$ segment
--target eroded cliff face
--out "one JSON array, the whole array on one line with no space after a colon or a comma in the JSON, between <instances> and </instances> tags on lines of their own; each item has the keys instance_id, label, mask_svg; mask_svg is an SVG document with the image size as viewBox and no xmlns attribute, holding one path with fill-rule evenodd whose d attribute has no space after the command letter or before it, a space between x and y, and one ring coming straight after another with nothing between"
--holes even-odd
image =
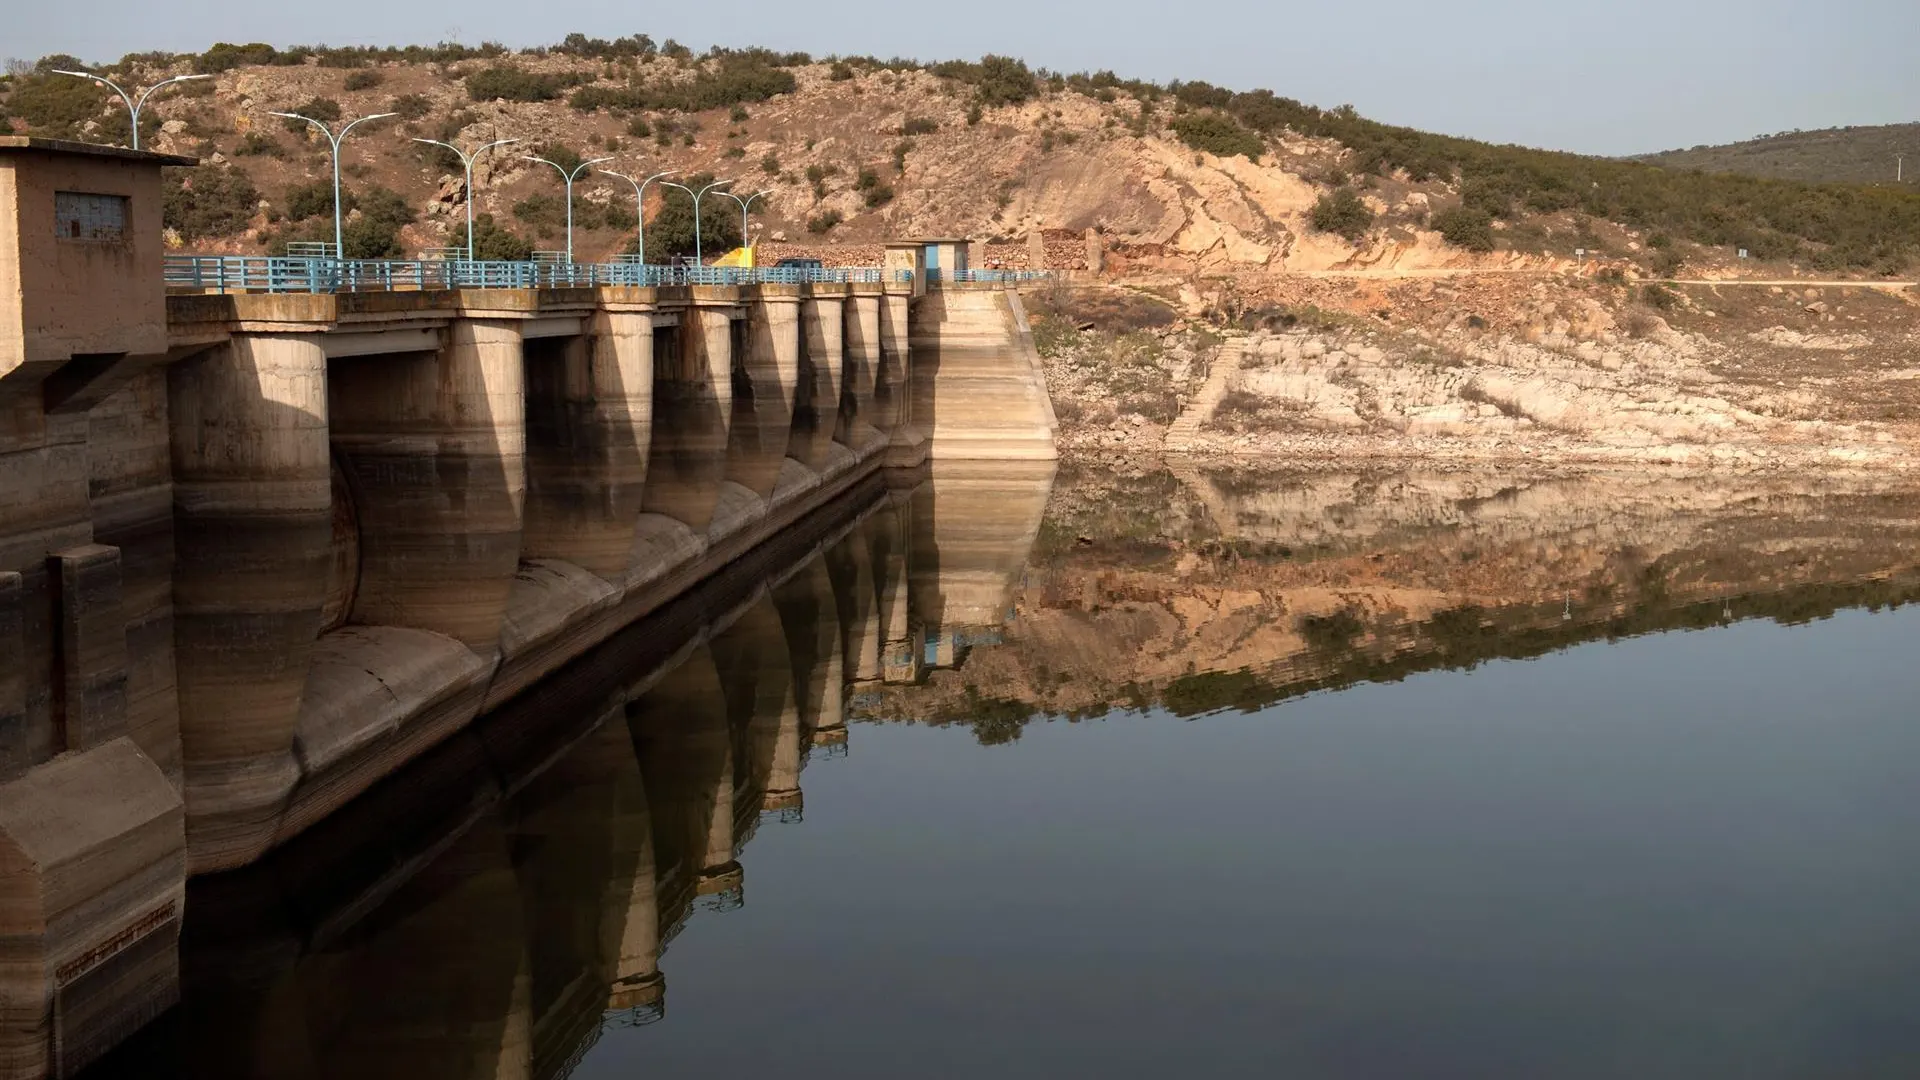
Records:
<instances>
[{"instance_id":1,"label":"eroded cliff face","mask_svg":"<svg viewBox=\"0 0 1920 1080\"><path fill-rule=\"evenodd\" d=\"M1166 301L1189 322L1145 331L1076 333L1059 323L1040 335L1066 447L1085 452L1167 452L1338 462L1361 460L1673 464L1731 469L1910 469L1920 464L1920 308L1904 292L1838 288L1708 287L1650 293L1578 278L1497 279L1484 275L1471 279L1255 280ZM1073 327L1089 302L1070 299L1053 304Z\"/></svg>"},{"instance_id":2,"label":"eroded cliff face","mask_svg":"<svg viewBox=\"0 0 1920 1080\"><path fill-rule=\"evenodd\" d=\"M1085 717L1157 705L1187 716L1232 707L1254 708L1313 690L1550 651L1588 641L1757 618L1803 621L1842 608L1920 599L1920 488L1825 476L1742 478L1679 472L1471 473L1253 472L1179 465L1124 474L1063 472L1000 644L980 645L918 687L888 689L865 706L870 717L981 724L982 738L1006 738L1027 717Z\"/></svg>"}]
</instances>

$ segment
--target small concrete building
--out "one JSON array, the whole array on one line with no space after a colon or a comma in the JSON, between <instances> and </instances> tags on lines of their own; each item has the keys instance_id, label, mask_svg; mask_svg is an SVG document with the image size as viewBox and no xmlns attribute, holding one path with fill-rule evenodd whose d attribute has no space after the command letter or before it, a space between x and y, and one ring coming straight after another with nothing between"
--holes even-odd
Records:
<instances>
[{"instance_id":1,"label":"small concrete building","mask_svg":"<svg viewBox=\"0 0 1920 1080\"><path fill-rule=\"evenodd\" d=\"M886 267L888 271L911 271L915 284L915 296L924 295L926 284L959 279L970 270L972 242L964 238L912 238L889 242L886 246Z\"/></svg>"},{"instance_id":2,"label":"small concrete building","mask_svg":"<svg viewBox=\"0 0 1920 1080\"><path fill-rule=\"evenodd\" d=\"M163 367L169 345L161 241L161 166L192 160L49 139L0 136L0 1071L10 1076L70 1075L174 1001L178 993L177 941L185 878L183 803L177 786L178 738L174 709L171 598L172 542Z\"/></svg>"}]
</instances>

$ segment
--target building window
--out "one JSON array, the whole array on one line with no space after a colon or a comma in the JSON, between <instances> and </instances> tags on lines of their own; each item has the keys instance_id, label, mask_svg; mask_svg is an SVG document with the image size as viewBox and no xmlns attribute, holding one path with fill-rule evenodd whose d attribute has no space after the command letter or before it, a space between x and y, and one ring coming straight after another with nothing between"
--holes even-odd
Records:
<instances>
[{"instance_id":1,"label":"building window","mask_svg":"<svg viewBox=\"0 0 1920 1080\"><path fill-rule=\"evenodd\" d=\"M90 242L120 243L128 239L129 198L123 196L77 192L57 191L55 197L56 237L64 240Z\"/></svg>"}]
</instances>

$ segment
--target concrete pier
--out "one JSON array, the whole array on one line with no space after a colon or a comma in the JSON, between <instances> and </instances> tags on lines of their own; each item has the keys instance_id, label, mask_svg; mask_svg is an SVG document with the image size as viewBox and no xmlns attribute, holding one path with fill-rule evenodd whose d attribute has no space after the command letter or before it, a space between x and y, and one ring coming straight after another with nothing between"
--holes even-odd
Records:
<instances>
[{"instance_id":1,"label":"concrete pier","mask_svg":"<svg viewBox=\"0 0 1920 1080\"><path fill-rule=\"evenodd\" d=\"M313 335L232 340L170 370L169 398L172 435L176 553L174 576L175 638L184 788L190 807L190 863L196 870L243 864L266 850L274 816L299 777L291 745L329 582L332 523L326 356Z\"/></svg>"}]
</instances>

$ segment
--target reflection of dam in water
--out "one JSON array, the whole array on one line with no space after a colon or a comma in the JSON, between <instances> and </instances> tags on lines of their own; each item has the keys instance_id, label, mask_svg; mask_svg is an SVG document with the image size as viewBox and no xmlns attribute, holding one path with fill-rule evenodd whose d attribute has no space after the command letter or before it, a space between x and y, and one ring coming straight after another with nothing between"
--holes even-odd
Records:
<instances>
[{"instance_id":1,"label":"reflection of dam in water","mask_svg":"<svg viewBox=\"0 0 1920 1080\"><path fill-rule=\"evenodd\" d=\"M1526 659L1584 643L1759 619L1798 623L1849 608L1903 604L1920 596L1920 492L1873 478L1590 473L1573 475L1248 469L1175 461L1160 469L1115 473L1069 468L1058 480L1032 563L1015 594L1017 612L974 641L965 665L913 687L858 702L869 716L973 724L983 738L1005 739L1034 716L1081 718L1156 705L1186 717L1226 709L1254 710L1308 693L1505 659Z\"/></svg>"},{"instance_id":2,"label":"reflection of dam in water","mask_svg":"<svg viewBox=\"0 0 1920 1080\"><path fill-rule=\"evenodd\" d=\"M910 489L887 489L879 476L856 491L843 513L817 516L559 673L548 685L459 734L256 867L194 881L182 955L183 1003L101 1065L99 1074L212 1077L566 1077L602 1037L667 1017L670 979L661 957L689 920L719 917L749 901L748 845L760 828L803 821L805 767L847 746L847 702L864 688L921 679L937 642L976 632L1008 606L1039 525L1053 469L1047 464L1019 475L938 474Z\"/></svg>"}]
</instances>

